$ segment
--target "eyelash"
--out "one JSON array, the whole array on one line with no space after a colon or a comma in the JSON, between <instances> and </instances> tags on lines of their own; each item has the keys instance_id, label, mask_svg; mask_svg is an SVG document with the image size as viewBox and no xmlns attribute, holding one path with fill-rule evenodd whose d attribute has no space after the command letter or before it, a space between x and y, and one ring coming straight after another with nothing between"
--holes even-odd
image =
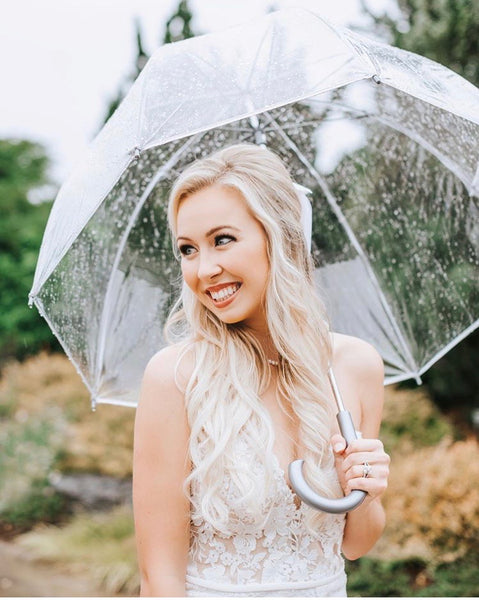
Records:
<instances>
[{"instance_id":1,"label":"eyelash","mask_svg":"<svg viewBox=\"0 0 479 600\"><path fill-rule=\"evenodd\" d=\"M223 234L215 236L214 241L215 239L215 246L221 245L225 245L224 244L220 244L217 242L221 239L227 238L230 241L236 241L236 237L235 239L232 235L226 234Z\"/></svg>"},{"instance_id":2,"label":"eyelash","mask_svg":"<svg viewBox=\"0 0 479 600\"><path fill-rule=\"evenodd\" d=\"M225 245L227 244L220 244L218 240L227 239L229 243L231 241L236 241L236 238L234 236L227 234L221 234L216 236L215 236L214 240L215 244L215 246L220 246ZM180 253L184 256L188 256L190 255L188 251L193 248L194 249L193 245L185 244L179 247L179 249Z\"/></svg>"}]
</instances>

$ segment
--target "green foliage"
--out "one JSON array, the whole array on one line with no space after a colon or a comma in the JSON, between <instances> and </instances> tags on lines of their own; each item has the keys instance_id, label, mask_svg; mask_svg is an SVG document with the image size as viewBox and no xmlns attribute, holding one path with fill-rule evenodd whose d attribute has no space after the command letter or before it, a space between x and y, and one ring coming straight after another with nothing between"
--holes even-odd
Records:
<instances>
[{"instance_id":1,"label":"green foliage","mask_svg":"<svg viewBox=\"0 0 479 600\"><path fill-rule=\"evenodd\" d=\"M104 120L105 123L112 115L118 107L127 93L129 89L141 72L150 57L144 46L140 20L135 20L135 37L137 50L134 65L131 71L119 88L116 94L109 102ZM187 0L181 0L179 5L176 11L167 21L162 43L167 43L174 42L193 37L197 34L192 30L191 23L193 16L188 6Z\"/></svg>"},{"instance_id":2,"label":"green foliage","mask_svg":"<svg viewBox=\"0 0 479 600\"><path fill-rule=\"evenodd\" d=\"M348 596L392 597L411 596L411 587L417 574L426 568L426 564L420 559L411 559L404 561L382 561L365 557L353 562L347 562L348 586Z\"/></svg>"},{"instance_id":3,"label":"green foliage","mask_svg":"<svg viewBox=\"0 0 479 600\"><path fill-rule=\"evenodd\" d=\"M477 568L478 562L478 556L473 556L469 555L452 563L440 564L434 569L433 576L433 580L430 585L418 590L414 595L418 597L427 597L431 596L442 597L474 597L479 595L478 572Z\"/></svg>"},{"instance_id":4,"label":"green foliage","mask_svg":"<svg viewBox=\"0 0 479 600\"><path fill-rule=\"evenodd\" d=\"M431 392L436 403L440 408L454 411L457 421L470 425L471 413L471 407L479 407L479 371L477 367L479 358L479 331L477 330L464 340L443 358L429 371L424 375L423 380Z\"/></svg>"},{"instance_id":5,"label":"green foliage","mask_svg":"<svg viewBox=\"0 0 479 600\"><path fill-rule=\"evenodd\" d=\"M392 561L385 561L364 557L354 562L347 562L346 568L348 575L348 596L391 597L456 597L477 596L479 592L479 585L477 581L477 557L468 556L451 563L442 564L432 567L420 558Z\"/></svg>"},{"instance_id":6,"label":"green foliage","mask_svg":"<svg viewBox=\"0 0 479 600\"><path fill-rule=\"evenodd\" d=\"M438 409L421 389L406 391L397 390L390 399L388 389L384 409L383 421L381 427L380 437L389 453L406 448L410 450L431 446L435 446L445 438L450 439L457 436L456 432L449 422L443 417Z\"/></svg>"},{"instance_id":7,"label":"green foliage","mask_svg":"<svg viewBox=\"0 0 479 600\"><path fill-rule=\"evenodd\" d=\"M193 16L188 6L188 0L181 0L177 10L166 23L166 29L163 41L165 43L175 42L193 37L196 35L193 31L190 24Z\"/></svg>"},{"instance_id":8,"label":"green foliage","mask_svg":"<svg viewBox=\"0 0 479 600\"><path fill-rule=\"evenodd\" d=\"M40 522L53 523L57 522L60 515L64 515L67 510L67 502L65 497L55 492L49 484L47 480L36 480L31 483L30 493L20 498L19 501L7 507L0 514L0 521L9 525L13 525L15 529L28 529Z\"/></svg>"},{"instance_id":9,"label":"green foliage","mask_svg":"<svg viewBox=\"0 0 479 600\"><path fill-rule=\"evenodd\" d=\"M40 530L34 530L20 537L20 546L34 552L36 556L43 560L73 568L98 585L110 596L117 594L135 596L139 594L139 576L136 557L133 516L130 507L119 507L107 513L81 513L73 516L69 523L61 527L45 527ZM90 559L95 555L95 561ZM97 551L101 546L101 552Z\"/></svg>"},{"instance_id":10,"label":"green foliage","mask_svg":"<svg viewBox=\"0 0 479 600\"><path fill-rule=\"evenodd\" d=\"M2 309L0 313L0 368L5 359L13 357L22 358L37 352L43 347L59 348L49 329L36 311L29 309L27 305L28 293L31 287L38 254L51 203L32 204L28 199L28 195L31 191L41 187L48 183L47 177L48 159L43 148L37 144L23 140L0 140L0 212L2 216L0 223L0 305Z\"/></svg>"},{"instance_id":11,"label":"green foliage","mask_svg":"<svg viewBox=\"0 0 479 600\"><path fill-rule=\"evenodd\" d=\"M376 18L377 24L386 30L393 40L393 44L427 57L440 63L448 66L476 85L479 85L479 3L475 0L396 0L403 15L403 23L398 23L387 17Z\"/></svg>"},{"instance_id":12,"label":"green foliage","mask_svg":"<svg viewBox=\"0 0 479 600\"><path fill-rule=\"evenodd\" d=\"M479 86L479 2L475 0L396 0L402 14L402 19L398 22L384 15L373 17L379 30L386 34L393 44L410 51L420 54L447 66L463 76L474 84ZM475 331L467 340L463 341L428 371L423 378L438 406L446 410L453 410L457 418L467 424L470 418L471 408L479 406L479 370L477 366L479 355L479 332Z\"/></svg>"},{"instance_id":13,"label":"green foliage","mask_svg":"<svg viewBox=\"0 0 479 600\"><path fill-rule=\"evenodd\" d=\"M64 441L64 430L65 424L58 411L48 408L42 415L30 415L26 410L17 410L8 421L1 422L0 435L0 446L3 450L0 454L0 522L7 523L23 529L41 521L53 522L65 508L64 500L54 492L47 479L59 459Z\"/></svg>"},{"instance_id":14,"label":"green foliage","mask_svg":"<svg viewBox=\"0 0 479 600\"><path fill-rule=\"evenodd\" d=\"M135 22L135 35L137 50L134 67L124 82L119 88L115 96L109 102L104 120L104 123L113 115L125 96L128 90L142 70L149 58L147 53L144 48L143 39L140 21L137 19Z\"/></svg>"}]
</instances>

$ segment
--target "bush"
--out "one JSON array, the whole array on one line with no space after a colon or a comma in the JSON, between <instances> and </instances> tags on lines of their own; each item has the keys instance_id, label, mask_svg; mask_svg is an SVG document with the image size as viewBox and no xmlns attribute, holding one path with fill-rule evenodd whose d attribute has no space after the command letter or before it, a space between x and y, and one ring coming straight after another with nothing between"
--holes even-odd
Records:
<instances>
[{"instance_id":1,"label":"bush","mask_svg":"<svg viewBox=\"0 0 479 600\"><path fill-rule=\"evenodd\" d=\"M99 405L96 412L91 411L88 391L69 360L63 354L48 354L43 352L21 363L13 361L5 365L0 382L0 414L11 417L15 412L39 418L54 406L64 421L65 433L61 447L56 457L56 469L63 472L79 471L96 473L124 478L131 475L133 430L135 411L127 407Z\"/></svg>"},{"instance_id":2,"label":"bush","mask_svg":"<svg viewBox=\"0 0 479 600\"><path fill-rule=\"evenodd\" d=\"M348 561L346 568L348 575L348 583L347 588L348 596L397 597L410 596L412 589L424 574L427 566L425 561L418 559L412 559L400 561L384 561L367 558L362 558L352 563Z\"/></svg>"},{"instance_id":3,"label":"bush","mask_svg":"<svg viewBox=\"0 0 479 600\"><path fill-rule=\"evenodd\" d=\"M377 552L381 552L385 558L388 554L388 545L394 545L396 556L420 556L428 558L435 564L451 562L468 555L479 557L479 489L477 485L479 478L479 443L474 439L452 443L445 438L438 446L423 448L411 455L396 456L392 465L389 487L384 502L387 515L387 527L384 538L379 542Z\"/></svg>"},{"instance_id":4,"label":"bush","mask_svg":"<svg viewBox=\"0 0 479 600\"><path fill-rule=\"evenodd\" d=\"M43 319L39 315L37 310L29 310L27 303L43 233L51 207L51 203L32 204L29 200L32 193L50 184L47 174L49 166L49 160L42 146L25 140L0 140L0 212L2 216L0 220L0 279L2 283L0 290L0 364L13 357L22 358L33 354L46 347L58 349L59 345Z\"/></svg>"},{"instance_id":5,"label":"bush","mask_svg":"<svg viewBox=\"0 0 479 600\"><path fill-rule=\"evenodd\" d=\"M362 558L352 563L347 563L346 568L348 575L348 596L395 597L456 597L479 596L479 586L477 580L477 558L471 557L466 557L450 563L439 564L432 568L422 559L413 559L389 561L367 558Z\"/></svg>"},{"instance_id":6,"label":"bush","mask_svg":"<svg viewBox=\"0 0 479 600\"><path fill-rule=\"evenodd\" d=\"M386 387L384 411L380 437L389 453L399 453L403 454L413 452L417 449L437 444L446 437L455 437L456 433L453 427L432 402L424 387L413 389L402 389Z\"/></svg>"},{"instance_id":7,"label":"bush","mask_svg":"<svg viewBox=\"0 0 479 600\"><path fill-rule=\"evenodd\" d=\"M8 531L10 527L14 531L24 531L30 529L39 522L56 523L66 514L69 513L67 502L63 496L55 492L46 479L42 480L38 479L31 482L28 492L19 498L17 502L6 505L0 515L0 520L3 521L3 529Z\"/></svg>"},{"instance_id":8,"label":"bush","mask_svg":"<svg viewBox=\"0 0 479 600\"><path fill-rule=\"evenodd\" d=\"M54 468L64 441L65 424L58 410L50 409L40 416L33 416L22 410L17 410L13 419L3 423L0 432L0 446L3 450L0 454L0 520L16 528L24 529L39 521L54 521L64 509L64 503L48 483L48 476Z\"/></svg>"}]
</instances>

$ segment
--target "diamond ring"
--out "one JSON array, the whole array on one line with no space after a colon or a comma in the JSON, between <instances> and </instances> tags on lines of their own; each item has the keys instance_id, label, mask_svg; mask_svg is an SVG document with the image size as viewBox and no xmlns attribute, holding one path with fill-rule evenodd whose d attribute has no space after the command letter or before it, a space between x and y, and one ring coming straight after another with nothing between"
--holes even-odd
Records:
<instances>
[{"instance_id":1,"label":"diamond ring","mask_svg":"<svg viewBox=\"0 0 479 600\"><path fill-rule=\"evenodd\" d=\"M363 477L366 478L371 475L372 468L371 466L367 461L363 463Z\"/></svg>"}]
</instances>

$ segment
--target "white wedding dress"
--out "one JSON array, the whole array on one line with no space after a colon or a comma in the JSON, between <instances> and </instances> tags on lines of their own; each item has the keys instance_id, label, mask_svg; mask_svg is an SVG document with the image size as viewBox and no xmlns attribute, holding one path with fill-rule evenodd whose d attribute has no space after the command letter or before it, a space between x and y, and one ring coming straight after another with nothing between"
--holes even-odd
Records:
<instances>
[{"instance_id":1,"label":"white wedding dress","mask_svg":"<svg viewBox=\"0 0 479 600\"><path fill-rule=\"evenodd\" d=\"M306 529L304 521L306 507L303 502L297 507L298 499L287 484L284 472L275 456L274 485L265 503L265 526L260 530L252 525L246 513L238 509L233 512L230 523L231 535L225 536L200 516L191 518L191 537L186 580L186 595L190 597L210 596L237 597L278 596L287 597L311 597L346 596L346 578L343 559L340 553L345 519L343 515L327 514L322 528L313 535ZM238 506L238 498L230 478L226 475L223 482L223 494L229 506ZM244 444L239 444L238 460L248 460L248 454ZM264 467L255 464L256 473ZM251 458L247 464L251 465Z\"/></svg>"}]
</instances>

